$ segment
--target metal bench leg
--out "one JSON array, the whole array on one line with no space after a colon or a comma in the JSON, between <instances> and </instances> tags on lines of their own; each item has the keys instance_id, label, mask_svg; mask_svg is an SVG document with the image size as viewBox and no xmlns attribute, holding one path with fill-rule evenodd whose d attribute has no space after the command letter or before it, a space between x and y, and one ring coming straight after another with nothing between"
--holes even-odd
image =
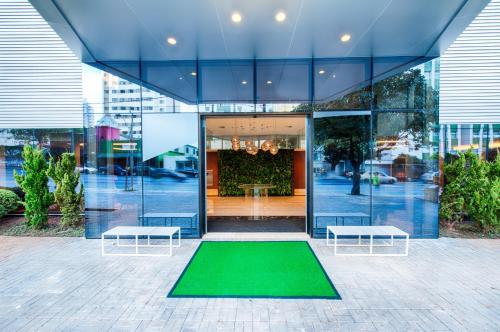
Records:
<instances>
[{"instance_id":1,"label":"metal bench leg","mask_svg":"<svg viewBox=\"0 0 500 332\"><path fill-rule=\"evenodd\" d=\"M409 246L409 235L406 235L406 243L405 256L408 256Z\"/></svg>"},{"instance_id":2,"label":"metal bench leg","mask_svg":"<svg viewBox=\"0 0 500 332\"><path fill-rule=\"evenodd\" d=\"M394 246L394 235L391 235L391 246Z\"/></svg>"},{"instance_id":3,"label":"metal bench leg","mask_svg":"<svg viewBox=\"0 0 500 332\"><path fill-rule=\"evenodd\" d=\"M119 237L119 235L117 235L117 246L120 246Z\"/></svg>"},{"instance_id":4,"label":"metal bench leg","mask_svg":"<svg viewBox=\"0 0 500 332\"><path fill-rule=\"evenodd\" d=\"M326 245L329 246L330 246L329 241L329 231L327 226L326 233Z\"/></svg>"},{"instance_id":5,"label":"metal bench leg","mask_svg":"<svg viewBox=\"0 0 500 332\"><path fill-rule=\"evenodd\" d=\"M359 235L358 238L358 245L361 245L361 235Z\"/></svg>"},{"instance_id":6,"label":"metal bench leg","mask_svg":"<svg viewBox=\"0 0 500 332\"><path fill-rule=\"evenodd\" d=\"M147 245L150 246L150 235L148 235L147 238Z\"/></svg>"},{"instance_id":7,"label":"metal bench leg","mask_svg":"<svg viewBox=\"0 0 500 332\"><path fill-rule=\"evenodd\" d=\"M103 256L105 255L104 244L104 235L102 232L101 237L101 255Z\"/></svg>"},{"instance_id":8,"label":"metal bench leg","mask_svg":"<svg viewBox=\"0 0 500 332\"><path fill-rule=\"evenodd\" d=\"M172 235L170 235L169 238L169 256L172 256Z\"/></svg>"},{"instance_id":9,"label":"metal bench leg","mask_svg":"<svg viewBox=\"0 0 500 332\"><path fill-rule=\"evenodd\" d=\"M338 234L334 233L334 255L337 255L337 235Z\"/></svg>"},{"instance_id":10,"label":"metal bench leg","mask_svg":"<svg viewBox=\"0 0 500 332\"><path fill-rule=\"evenodd\" d=\"M139 249L138 244L138 235L136 235L135 238L135 252L137 256L138 254L138 247Z\"/></svg>"},{"instance_id":11,"label":"metal bench leg","mask_svg":"<svg viewBox=\"0 0 500 332\"><path fill-rule=\"evenodd\" d=\"M369 247L370 251L370 255L374 254L373 253L373 235L370 235L370 245Z\"/></svg>"}]
</instances>

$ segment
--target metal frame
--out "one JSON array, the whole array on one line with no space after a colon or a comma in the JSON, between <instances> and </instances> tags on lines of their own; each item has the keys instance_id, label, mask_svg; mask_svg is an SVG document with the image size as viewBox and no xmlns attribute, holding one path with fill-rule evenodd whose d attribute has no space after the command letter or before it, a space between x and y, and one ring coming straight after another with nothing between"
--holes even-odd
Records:
<instances>
[{"instance_id":1,"label":"metal frame","mask_svg":"<svg viewBox=\"0 0 500 332\"><path fill-rule=\"evenodd\" d=\"M352 234L352 236L357 236L358 240L356 244L338 244L338 235L333 231L332 226L327 226L326 231L326 246L331 247L332 245L330 242L330 231L334 236L334 255L339 256L404 256L408 256L409 248L409 234L400 230L398 233L403 233L406 235L400 234L393 234L385 232L380 232L380 234L375 233L371 232L367 232L367 234ZM392 253L386 254L378 253L374 253L373 250L374 247L393 247L395 237L402 237L406 240L405 245L405 253ZM369 253L337 253L337 247L369 247ZM390 235L390 242L388 243L383 242L382 244L374 244L374 236L386 237ZM369 236L369 244L362 243L362 236ZM372 226L351 226L361 229L367 228L368 229L373 229ZM351 236L346 234L342 234L342 236Z\"/></svg>"}]
</instances>

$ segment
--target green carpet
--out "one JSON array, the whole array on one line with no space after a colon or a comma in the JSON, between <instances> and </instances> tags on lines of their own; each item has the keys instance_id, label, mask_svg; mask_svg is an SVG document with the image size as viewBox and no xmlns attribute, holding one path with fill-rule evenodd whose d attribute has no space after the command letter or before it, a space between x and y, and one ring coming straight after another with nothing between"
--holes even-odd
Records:
<instances>
[{"instance_id":1,"label":"green carpet","mask_svg":"<svg viewBox=\"0 0 500 332\"><path fill-rule=\"evenodd\" d=\"M286 242L269 242L202 242L177 282L169 293L168 297L215 297L296 298L317 298L340 299L339 295L307 242L292 241Z\"/></svg>"}]
</instances>

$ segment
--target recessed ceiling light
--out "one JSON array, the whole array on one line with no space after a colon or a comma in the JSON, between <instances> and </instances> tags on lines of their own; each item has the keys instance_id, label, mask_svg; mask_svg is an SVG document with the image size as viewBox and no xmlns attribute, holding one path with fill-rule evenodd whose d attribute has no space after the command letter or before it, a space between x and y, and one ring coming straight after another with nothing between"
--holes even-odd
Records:
<instances>
[{"instance_id":1,"label":"recessed ceiling light","mask_svg":"<svg viewBox=\"0 0 500 332\"><path fill-rule=\"evenodd\" d=\"M336 78L336 75L334 74L333 73L332 78Z\"/></svg>"},{"instance_id":2,"label":"recessed ceiling light","mask_svg":"<svg viewBox=\"0 0 500 332\"><path fill-rule=\"evenodd\" d=\"M192 77L193 76L196 76L198 74L195 72L191 72Z\"/></svg>"},{"instance_id":3,"label":"recessed ceiling light","mask_svg":"<svg viewBox=\"0 0 500 332\"><path fill-rule=\"evenodd\" d=\"M183 80L183 77L181 76L180 75L179 80Z\"/></svg>"},{"instance_id":4,"label":"recessed ceiling light","mask_svg":"<svg viewBox=\"0 0 500 332\"><path fill-rule=\"evenodd\" d=\"M167 43L171 45L176 45L177 41L174 37L168 37L167 39Z\"/></svg>"},{"instance_id":5,"label":"recessed ceiling light","mask_svg":"<svg viewBox=\"0 0 500 332\"><path fill-rule=\"evenodd\" d=\"M326 71L322 69L320 70L319 70L318 74L323 75L325 72Z\"/></svg>"},{"instance_id":6,"label":"recessed ceiling light","mask_svg":"<svg viewBox=\"0 0 500 332\"><path fill-rule=\"evenodd\" d=\"M242 17L240 13L236 12L234 12L231 16L231 20L235 23L240 23L242 19Z\"/></svg>"},{"instance_id":7,"label":"recessed ceiling light","mask_svg":"<svg viewBox=\"0 0 500 332\"><path fill-rule=\"evenodd\" d=\"M265 81L267 82L265 83L269 85L273 83L272 82L271 80L267 80L269 81Z\"/></svg>"},{"instance_id":8,"label":"recessed ceiling light","mask_svg":"<svg viewBox=\"0 0 500 332\"><path fill-rule=\"evenodd\" d=\"M282 11L280 11L276 13L275 18L277 22L283 22L286 18L286 14Z\"/></svg>"},{"instance_id":9,"label":"recessed ceiling light","mask_svg":"<svg viewBox=\"0 0 500 332\"><path fill-rule=\"evenodd\" d=\"M340 39L341 41L345 43L349 41L350 41L351 37L351 35L346 33L347 34L343 34Z\"/></svg>"},{"instance_id":10,"label":"recessed ceiling light","mask_svg":"<svg viewBox=\"0 0 500 332\"><path fill-rule=\"evenodd\" d=\"M240 82L242 83L241 84L245 85L248 83L246 82L248 81L244 80Z\"/></svg>"}]
</instances>

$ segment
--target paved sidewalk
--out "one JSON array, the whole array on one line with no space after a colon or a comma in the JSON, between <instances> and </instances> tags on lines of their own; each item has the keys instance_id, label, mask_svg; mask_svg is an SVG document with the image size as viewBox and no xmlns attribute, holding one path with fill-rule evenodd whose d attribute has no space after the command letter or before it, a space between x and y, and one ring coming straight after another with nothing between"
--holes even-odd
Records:
<instances>
[{"instance_id":1,"label":"paved sidewalk","mask_svg":"<svg viewBox=\"0 0 500 332\"><path fill-rule=\"evenodd\" d=\"M409 257L334 257L332 248L327 248L322 240L310 240L311 244L342 297L342 300L228 299L167 299L166 295L199 244L199 240L185 240L180 250L174 250L174 257L100 257L100 241L75 238L26 238L0 237L0 331L32 330L103 331L107 330L180 331L344 331L500 331L500 240L467 240L461 239L411 240Z\"/></svg>"}]
</instances>

